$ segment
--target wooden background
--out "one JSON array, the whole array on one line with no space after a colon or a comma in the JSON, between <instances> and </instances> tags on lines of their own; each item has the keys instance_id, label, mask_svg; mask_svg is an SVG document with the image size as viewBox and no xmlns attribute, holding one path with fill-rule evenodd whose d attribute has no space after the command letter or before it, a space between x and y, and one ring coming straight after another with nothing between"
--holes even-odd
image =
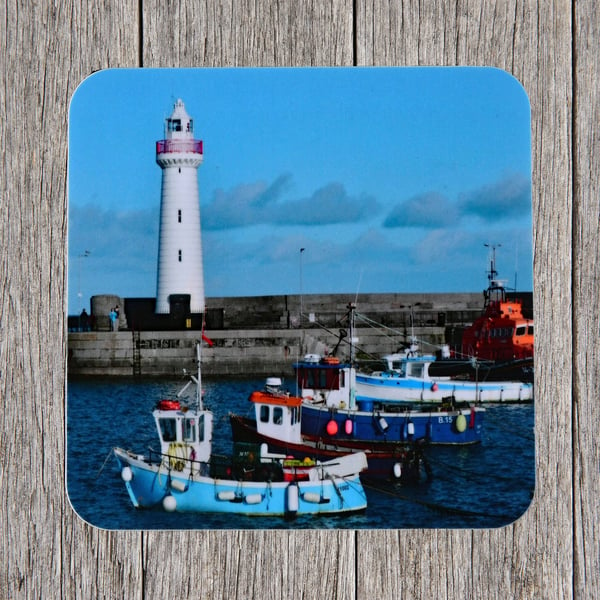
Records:
<instances>
[{"instance_id":1,"label":"wooden background","mask_svg":"<svg viewBox=\"0 0 600 600\"><path fill-rule=\"evenodd\" d=\"M0 598L349 598L591 598L600 593L599 460L599 187L599 12L594 0L459 0L442 2L387 0L284 0L67 2L5 0L0 8L2 69L0 92L0 125L2 129L0 301L1 318L0 369L2 402L0 493L2 497ZM526 88L532 105L534 253L534 307L536 319L536 495L530 510L513 525L497 530L458 530L119 532L101 531L82 522L71 510L64 488L65 338L67 117L69 100L79 82L95 70L117 67L257 66L261 65L493 65L513 73Z\"/></svg>"}]
</instances>

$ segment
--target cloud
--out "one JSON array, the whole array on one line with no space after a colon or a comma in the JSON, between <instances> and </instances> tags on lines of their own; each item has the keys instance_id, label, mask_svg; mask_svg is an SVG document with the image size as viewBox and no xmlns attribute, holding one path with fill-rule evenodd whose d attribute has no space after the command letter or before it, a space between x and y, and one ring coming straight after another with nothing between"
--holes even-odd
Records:
<instances>
[{"instance_id":1,"label":"cloud","mask_svg":"<svg viewBox=\"0 0 600 600\"><path fill-rule=\"evenodd\" d=\"M455 206L444 196L436 192L427 192L427 193L416 195L396 205L388 215L383 224L386 228L413 227L434 228L441 227L445 225L453 225L458 217L458 213Z\"/></svg>"},{"instance_id":2,"label":"cloud","mask_svg":"<svg viewBox=\"0 0 600 600\"><path fill-rule=\"evenodd\" d=\"M95 205L89 204L81 207L72 206L69 211L69 252L71 259L75 258L85 250L89 250L95 262L100 261L108 267L118 269L120 267L145 269L148 262L148 255L152 256L155 264L158 245L158 228L159 214L156 208L144 210L125 210L119 211L107 210Z\"/></svg>"},{"instance_id":3,"label":"cloud","mask_svg":"<svg viewBox=\"0 0 600 600\"><path fill-rule=\"evenodd\" d=\"M465 219L476 217L487 222L494 222L524 217L531 213L531 186L530 179L521 173L513 173L504 176L496 181L459 195L457 202L453 202L438 192L432 191L414 196L397 204L388 215L383 224L386 228L400 228L419 227L429 229L452 228Z\"/></svg>"},{"instance_id":4,"label":"cloud","mask_svg":"<svg viewBox=\"0 0 600 600\"><path fill-rule=\"evenodd\" d=\"M507 175L495 182L463 194L459 197L458 208L465 216L475 216L487 221L496 221L500 219L509 219L515 217L522 217L531 213L531 186L530 179L522 174L516 173Z\"/></svg>"},{"instance_id":5,"label":"cloud","mask_svg":"<svg viewBox=\"0 0 600 600\"><path fill-rule=\"evenodd\" d=\"M227 192L220 190L215 194L212 201L204 208L202 217L203 227L209 230L221 230L239 227L266 224L286 226L301 225L315 226L359 222L368 218L379 211L379 206L374 197L364 194L357 196L350 196L343 185L337 182L332 182L316 190L308 197L289 200L284 200L285 196L292 186L292 177L288 174L280 176L269 185L259 182L238 186Z\"/></svg>"}]
</instances>

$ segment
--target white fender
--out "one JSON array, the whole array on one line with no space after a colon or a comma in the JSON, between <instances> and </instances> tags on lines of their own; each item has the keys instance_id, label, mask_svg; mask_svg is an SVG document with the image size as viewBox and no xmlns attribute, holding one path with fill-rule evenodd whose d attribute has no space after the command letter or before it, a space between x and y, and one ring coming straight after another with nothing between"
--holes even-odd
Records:
<instances>
[{"instance_id":1,"label":"white fender","mask_svg":"<svg viewBox=\"0 0 600 600\"><path fill-rule=\"evenodd\" d=\"M402 467L401 463L395 463L393 467L393 472L394 476L398 479L400 479L402 475Z\"/></svg>"},{"instance_id":2,"label":"white fender","mask_svg":"<svg viewBox=\"0 0 600 600\"><path fill-rule=\"evenodd\" d=\"M184 482L177 480L172 479L171 482L171 488L176 490L180 492L184 492L186 489L186 485Z\"/></svg>"},{"instance_id":3,"label":"white fender","mask_svg":"<svg viewBox=\"0 0 600 600\"><path fill-rule=\"evenodd\" d=\"M244 497L244 500L246 504L259 504L262 500L262 494L258 493L254 494L250 494Z\"/></svg>"},{"instance_id":4,"label":"white fender","mask_svg":"<svg viewBox=\"0 0 600 600\"><path fill-rule=\"evenodd\" d=\"M132 469L128 466L124 466L121 472L121 477L124 482L130 482L133 478L133 474Z\"/></svg>"},{"instance_id":5,"label":"white fender","mask_svg":"<svg viewBox=\"0 0 600 600\"><path fill-rule=\"evenodd\" d=\"M321 497L319 494L311 492L307 492L302 495L302 497L304 501L317 504L321 502Z\"/></svg>"},{"instance_id":6,"label":"white fender","mask_svg":"<svg viewBox=\"0 0 600 600\"><path fill-rule=\"evenodd\" d=\"M298 486L292 482L286 489L287 505L287 512L293 514L297 513L298 509L299 501L299 495Z\"/></svg>"},{"instance_id":7,"label":"white fender","mask_svg":"<svg viewBox=\"0 0 600 600\"><path fill-rule=\"evenodd\" d=\"M169 494L163 499L162 503L164 510L168 512L172 512L176 510L177 504L176 500L173 496Z\"/></svg>"},{"instance_id":8,"label":"white fender","mask_svg":"<svg viewBox=\"0 0 600 600\"><path fill-rule=\"evenodd\" d=\"M217 499L223 501L231 501L235 499L235 495L234 491L219 491L217 494Z\"/></svg>"}]
</instances>

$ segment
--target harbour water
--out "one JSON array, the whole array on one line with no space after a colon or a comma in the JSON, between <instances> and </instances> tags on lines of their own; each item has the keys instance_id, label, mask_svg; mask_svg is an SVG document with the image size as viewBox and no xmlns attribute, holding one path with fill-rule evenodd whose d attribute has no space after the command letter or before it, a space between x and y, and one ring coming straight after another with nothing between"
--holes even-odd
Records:
<instances>
[{"instance_id":1,"label":"harbour water","mask_svg":"<svg viewBox=\"0 0 600 600\"><path fill-rule=\"evenodd\" d=\"M175 396L185 382L172 380L141 381L122 379L69 380L67 394L67 490L73 509L85 521L99 528L120 530L159 529L225 529L342 528L346 529L417 528L492 528L504 526L519 518L527 509L533 496L535 482L534 404L497 405L487 407L482 444L465 447L430 447L425 450L431 470L431 478L426 482L410 485L366 483L368 506L365 512L349 515L297 518L292 520L275 517L244 517L232 515L166 513L162 509L142 510L133 508L111 449L117 445L143 454L150 447L159 448L151 412L158 400ZM232 446L228 412L251 416L253 408L248 400L250 393L263 387L264 379L241 380L205 380L203 384L205 404L214 412L213 450L218 453L228 453Z\"/></svg>"}]
</instances>

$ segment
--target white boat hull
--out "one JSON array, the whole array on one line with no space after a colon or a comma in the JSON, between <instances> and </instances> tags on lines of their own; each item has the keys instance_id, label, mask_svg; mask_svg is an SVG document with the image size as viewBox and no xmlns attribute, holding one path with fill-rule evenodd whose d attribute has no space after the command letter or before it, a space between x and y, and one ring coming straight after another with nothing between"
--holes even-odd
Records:
<instances>
[{"instance_id":1,"label":"white boat hull","mask_svg":"<svg viewBox=\"0 0 600 600\"><path fill-rule=\"evenodd\" d=\"M373 374L369 375L356 373L356 400L414 403L440 403L451 397L458 402L480 403L524 402L533 401L533 384L524 382L476 382L447 379L421 379L408 376L399 376L393 373Z\"/></svg>"}]
</instances>

